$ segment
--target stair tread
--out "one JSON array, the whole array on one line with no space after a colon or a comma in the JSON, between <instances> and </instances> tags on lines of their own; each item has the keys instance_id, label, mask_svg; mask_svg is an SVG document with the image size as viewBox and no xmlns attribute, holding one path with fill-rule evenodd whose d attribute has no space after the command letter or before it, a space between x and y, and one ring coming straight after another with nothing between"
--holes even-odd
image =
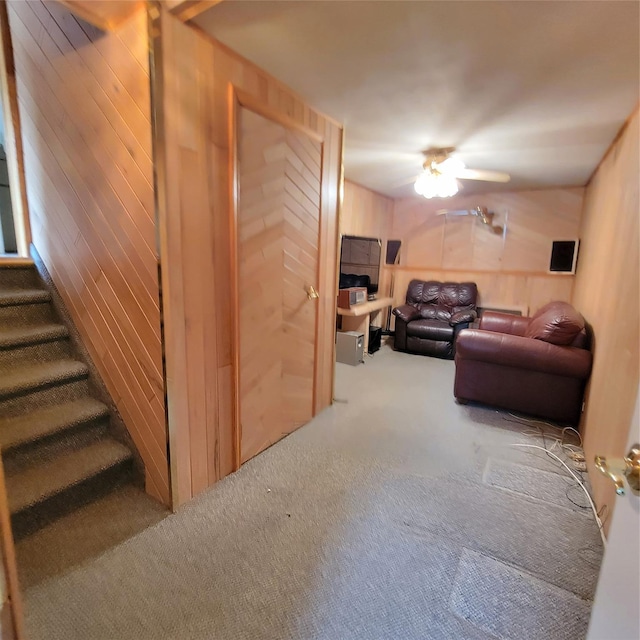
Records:
<instances>
[{"instance_id":1,"label":"stair tread","mask_svg":"<svg viewBox=\"0 0 640 640\"><path fill-rule=\"evenodd\" d=\"M89 421L108 416L109 411L106 405L92 398L88 397L46 408L38 409L16 417L0 419L0 448L4 451L57 433Z\"/></svg>"},{"instance_id":2,"label":"stair tread","mask_svg":"<svg viewBox=\"0 0 640 640\"><path fill-rule=\"evenodd\" d=\"M91 478L108 469L131 458L132 454L128 448L115 440L105 439L77 450L61 455L46 463L7 477L7 491L10 510L12 514L19 512L80 483L84 480Z\"/></svg>"},{"instance_id":3,"label":"stair tread","mask_svg":"<svg viewBox=\"0 0 640 640\"><path fill-rule=\"evenodd\" d=\"M24 257L6 257L0 259L0 269L35 269L35 264L33 259Z\"/></svg>"},{"instance_id":4,"label":"stair tread","mask_svg":"<svg viewBox=\"0 0 640 640\"><path fill-rule=\"evenodd\" d=\"M34 325L26 325L8 328L0 328L0 348L4 348L54 340L60 338L67 337L69 333L67 328L63 324L49 323Z\"/></svg>"},{"instance_id":5,"label":"stair tread","mask_svg":"<svg viewBox=\"0 0 640 640\"><path fill-rule=\"evenodd\" d=\"M6 289L0 290L0 307L45 302L50 301L51 297L49 291L45 289L29 288L18 288L14 289Z\"/></svg>"},{"instance_id":6,"label":"stair tread","mask_svg":"<svg viewBox=\"0 0 640 640\"><path fill-rule=\"evenodd\" d=\"M46 362L13 367L9 373L4 372L0 373L0 398L23 391L27 392L38 387L53 383L82 378L88 376L88 368L84 363L69 359L60 359Z\"/></svg>"}]
</instances>

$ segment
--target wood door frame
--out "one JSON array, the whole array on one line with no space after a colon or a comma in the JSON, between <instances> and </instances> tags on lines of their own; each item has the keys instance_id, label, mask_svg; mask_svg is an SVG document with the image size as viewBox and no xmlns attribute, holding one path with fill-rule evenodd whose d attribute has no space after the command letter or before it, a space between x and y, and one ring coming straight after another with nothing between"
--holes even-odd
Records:
<instances>
[{"instance_id":1,"label":"wood door frame","mask_svg":"<svg viewBox=\"0 0 640 640\"><path fill-rule=\"evenodd\" d=\"M239 109L244 108L286 128L305 135L320 144L320 185L323 180L325 145L325 137L303 125L281 112L268 106L250 94L228 83L229 117L228 129L229 135L229 170L230 208L229 215L231 248L232 300L233 321L232 326L232 351L234 398L233 440L234 444L234 466L237 471L241 465L241 443L242 437L240 383L240 332L238 238L239 173L238 168L238 133ZM319 332L319 305L315 304L314 364L313 371L313 390L311 416L315 418L318 377L317 367ZM319 259L321 252L323 215L322 217L322 189L320 189L320 201L318 213L318 261L315 278L319 283L320 271Z\"/></svg>"},{"instance_id":2,"label":"wood door frame","mask_svg":"<svg viewBox=\"0 0 640 640\"><path fill-rule=\"evenodd\" d=\"M31 242L31 234L24 168L23 150L13 50L6 0L0 0L0 98L2 102L2 115L4 120L5 134L5 151L7 158L7 166L9 177L10 193L17 247L17 258L29 258L29 249Z\"/></svg>"},{"instance_id":3,"label":"wood door frame","mask_svg":"<svg viewBox=\"0 0 640 640\"><path fill-rule=\"evenodd\" d=\"M0 632L5 639L24 640L25 636L22 597L20 589L14 541L12 531L10 512L7 495L4 469L1 454L0 457L0 554L2 558L5 588L4 593L4 601L0 603Z\"/></svg>"}]
</instances>

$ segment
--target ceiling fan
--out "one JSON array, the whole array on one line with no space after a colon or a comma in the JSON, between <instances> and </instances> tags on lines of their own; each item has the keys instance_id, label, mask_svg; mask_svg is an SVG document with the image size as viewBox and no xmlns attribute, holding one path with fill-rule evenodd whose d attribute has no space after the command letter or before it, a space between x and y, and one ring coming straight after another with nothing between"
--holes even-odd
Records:
<instances>
[{"instance_id":1,"label":"ceiling fan","mask_svg":"<svg viewBox=\"0 0 640 640\"><path fill-rule=\"evenodd\" d=\"M505 230L505 226L494 224L495 213L490 211L485 207L478 206L473 209L451 210L444 209L436 211L436 215L470 216L475 216L480 220L482 224L487 226L491 231L497 234L503 235Z\"/></svg>"},{"instance_id":2,"label":"ceiling fan","mask_svg":"<svg viewBox=\"0 0 640 640\"><path fill-rule=\"evenodd\" d=\"M415 191L426 198L439 197L449 197L455 195L459 189L458 179L469 180L476 180L505 183L510 180L510 175L505 172L470 169L458 158L451 157L455 150L454 146L445 148L431 148L424 151L423 171L417 178L415 184Z\"/></svg>"}]
</instances>

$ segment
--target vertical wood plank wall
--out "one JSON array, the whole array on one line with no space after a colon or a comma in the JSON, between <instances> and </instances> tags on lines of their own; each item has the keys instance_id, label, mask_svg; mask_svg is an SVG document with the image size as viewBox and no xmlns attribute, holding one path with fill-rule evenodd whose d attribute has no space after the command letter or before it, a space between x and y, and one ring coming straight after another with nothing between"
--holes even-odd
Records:
<instances>
[{"instance_id":1,"label":"vertical wood plank wall","mask_svg":"<svg viewBox=\"0 0 640 640\"><path fill-rule=\"evenodd\" d=\"M336 280L337 212L343 130L304 103L296 94L258 68L194 28L181 23L162 7L153 22L156 96L159 109L158 132L161 257L167 362L167 380L172 483L174 504L181 504L236 468L238 452L234 422L236 418L235 369L236 319L234 313L235 238L231 222L233 210L232 185L235 139L233 127L237 91L250 100L319 134L324 141L321 198L320 272L316 374L316 413L332 402ZM209 184L201 184L199 176L204 167ZM246 296L252 292L240 291L237 295Z\"/></svg>"},{"instance_id":2,"label":"vertical wood plank wall","mask_svg":"<svg viewBox=\"0 0 640 640\"><path fill-rule=\"evenodd\" d=\"M640 316L638 297L640 286L639 244L640 240L639 217L640 206L639 193L639 116L637 111L624 133L605 159L586 190L581 236L582 244L573 300L593 328L595 338L593 370L587 393L582 425L585 449L595 500L598 507L608 505L607 524L610 520L616 499L611 481L593 469L593 458L597 454L613 457L626 455L627 438L636 400L639 380ZM638 424L632 426L638 433Z\"/></svg>"},{"instance_id":3,"label":"vertical wood plank wall","mask_svg":"<svg viewBox=\"0 0 640 640\"><path fill-rule=\"evenodd\" d=\"M50 273L145 463L147 491L168 505L169 489L155 230L146 13L142 11L108 35L77 19L58 2L10 2L8 8L14 48L28 201L30 209L33 242Z\"/></svg>"},{"instance_id":4,"label":"vertical wood plank wall","mask_svg":"<svg viewBox=\"0 0 640 640\"><path fill-rule=\"evenodd\" d=\"M531 312L552 299L571 300L574 276L547 273L552 240L574 239L579 237L584 187L486 194L478 196L459 196L445 200L430 201L408 198L395 200L391 236L402 240L399 266L393 267L395 283L394 290L395 304L403 302L408 282L413 278L461 281L474 280L478 285L481 304L518 307ZM450 210L474 208L483 205L495 213L495 225L507 225L506 237L494 233L474 217L438 216L435 211L445 208Z\"/></svg>"},{"instance_id":5,"label":"vertical wood plank wall","mask_svg":"<svg viewBox=\"0 0 640 640\"><path fill-rule=\"evenodd\" d=\"M387 238L391 232L394 200L350 181L345 179L344 188L343 203L340 218L340 235L349 235L379 238Z\"/></svg>"}]
</instances>

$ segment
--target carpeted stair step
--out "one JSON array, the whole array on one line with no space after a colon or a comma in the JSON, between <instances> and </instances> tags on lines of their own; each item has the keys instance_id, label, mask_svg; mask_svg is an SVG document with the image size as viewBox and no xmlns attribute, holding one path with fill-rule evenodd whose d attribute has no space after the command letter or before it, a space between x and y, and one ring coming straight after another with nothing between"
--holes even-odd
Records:
<instances>
[{"instance_id":1,"label":"carpeted stair step","mask_svg":"<svg viewBox=\"0 0 640 640\"><path fill-rule=\"evenodd\" d=\"M69 333L67 328L63 324L48 323L42 324L11 327L0 326L0 349L11 349L19 347L44 343L49 342L68 337Z\"/></svg>"},{"instance_id":2,"label":"carpeted stair step","mask_svg":"<svg viewBox=\"0 0 640 640\"><path fill-rule=\"evenodd\" d=\"M24 288L37 287L41 285L41 279L33 263L23 259L10 263L3 263L0 267L0 288L13 287L20 287Z\"/></svg>"},{"instance_id":3,"label":"carpeted stair step","mask_svg":"<svg viewBox=\"0 0 640 640\"><path fill-rule=\"evenodd\" d=\"M16 474L7 473L7 491L15 536L19 538L29 534L59 517L100 496L105 495L117 486L130 480L128 471L132 466L132 454L127 447L111 439L103 439L91 445L60 455L46 464L41 464Z\"/></svg>"},{"instance_id":4,"label":"carpeted stair step","mask_svg":"<svg viewBox=\"0 0 640 640\"><path fill-rule=\"evenodd\" d=\"M31 289L0 289L0 326L16 326L20 324L31 324L53 322L54 318L51 302L51 294L46 290L33 288Z\"/></svg>"},{"instance_id":5,"label":"carpeted stair step","mask_svg":"<svg viewBox=\"0 0 640 640\"><path fill-rule=\"evenodd\" d=\"M9 418L0 418L0 446L4 458L14 452L38 443L52 439L99 422L108 419L109 411L107 406L92 398L88 397L32 411L25 414Z\"/></svg>"},{"instance_id":6,"label":"carpeted stair step","mask_svg":"<svg viewBox=\"0 0 640 640\"><path fill-rule=\"evenodd\" d=\"M49 362L30 364L22 366L16 366L9 371L0 373L0 401L27 394L40 389L52 387L88 377L88 368L84 363L69 359L63 359Z\"/></svg>"},{"instance_id":7,"label":"carpeted stair step","mask_svg":"<svg viewBox=\"0 0 640 640\"><path fill-rule=\"evenodd\" d=\"M17 289L13 288L5 289L0 289L0 307L4 307L26 305L50 302L51 298L49 291L42 289L33 288L27 289Z\"/></svg>"},{"instance_id":8,"label":"carpeted stair step","mask_svg":"<svg viewBox=\"0 0 640 640\"><path fill-rule=\"evenodd\" d=\"M19 326L0 326L0 372L8 368L23 364L50 361L56 359L66 359L71 356L71 352L67 329L64 325L48 323L46 324Z\"/></svg>"}]
</instances>

